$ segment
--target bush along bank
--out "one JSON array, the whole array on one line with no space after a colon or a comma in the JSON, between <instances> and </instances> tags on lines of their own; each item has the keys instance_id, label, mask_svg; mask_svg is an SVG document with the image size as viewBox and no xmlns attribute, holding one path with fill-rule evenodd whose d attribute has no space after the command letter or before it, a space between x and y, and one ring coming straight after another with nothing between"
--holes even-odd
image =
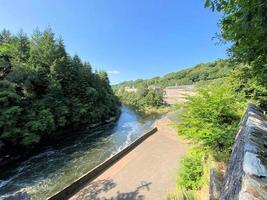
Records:
<instances>
[{"instance_id":1,"label":"bush along bank","mask_svg":"<svg viewBox=\"0 0 267 200\"><path fill-rule=\"evenodd\" d=\"M243 94L235 92L234 82L233 84L230 78L223 82L219 81L213 81L209 86L198 88L198 96L188 97L188 101L185 105L175 106L178 108L182 108L183 112L179 114L180 122L175 125L179 135L186 137L194 146L191 152L181 161L177 184L180 190L194 194L195 198L199 198L203 199L201 190L206 190L208 195L209 179L209 171L211 163L225 163L229 158L231 150L241 117L245 109L246 101ZM184 195L179 193L178 195Z\"/></svg>"},{"instance_id":2,"label":"bush along bank","mask_svg":"<svg viewBox=\"0 0 267 200\"><path fill-rule=\"evenodd\" d=\"M123 104L127 106L131 107L139 112L146 114L159 114L168 112L168 108L167 108L163 98L163 91L160 89L149 89L148 87L144 86L140 86L134 91L128 91L123 88L119 90L115 90L115 92L118 97Z\"/></svg>"}]
</instances>

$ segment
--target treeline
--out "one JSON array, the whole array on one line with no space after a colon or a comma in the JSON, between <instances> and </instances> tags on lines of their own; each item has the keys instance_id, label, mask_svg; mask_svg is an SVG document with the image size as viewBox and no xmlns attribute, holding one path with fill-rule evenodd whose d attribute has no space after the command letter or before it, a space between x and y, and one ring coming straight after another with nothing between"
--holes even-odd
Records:
<instances>
[{"instance_id":1,"label":"treeline","mask_svg":"<svg viewBox=\"0 0 267 200\"><path fill-rule=\"evenodd\" d=\"M151 79L144 80L140 79L133 81L128 81L112 86L115 93L120 99L123 104L130 106L140 111L144 111L150 108L155 108L154 110L165 105L163 97L163 92L164 88L168 86L183 85L189 85L198 83L202 82L206 83L213 80L218 79L222 79L226 77L233 69L232 65L229 61L225 60L220 60L214 62L203 64L199 64L194 67L176 72L170 73L162 77L155 77ZM133 92L127 91L127 87L137 91Z\"/></svg>"},{"instance_id":2,"label":"treeline","mask_svg":"<svg viewBox=\"0 0 267 200\"><path fill-rule=\"evenodd\" d=\"M74 130L108 120L112 117L118 115L119 111L118 107L119 103L118 99L114 95L110 85L106 71L93 72L89 63L84 62L76 55L72 57L66 51L64 45L63 40L59 38L55 38L54 34L49 28L42 32L35 30L31 38L22 32L22 31L15 35L4 29L0 34L0 109L1 113L0 118L0 153L5 153L27 147L32 147L43 141L55 139L67 129Z\"/></svg>"},{"instance_id":3,"label":"treeline","mask_svg":"<svg viewBox=\"0 0 267 200\"><path fill-rule=\"evenodd\" d=\"M219 60L217 61L203 64L199 64L194 67L179 71L167 74L162 77L155 77L151 79L144 80L140 79L133 81L127 81L113 86L114 90L117 90L122 87L130 86L138 87L155 85L163 88L168 86L183 85L189 85L194 84L201 81L207 81L225 77L226 76L233 70L233 64L226 60Z\"/></svg>"},{"instance_id":4,"label":"treeline","mask_svg":"<svg viewBox=\"0 0 267 200\"><path fill-rule=\"evenodd\" d=\"M154 112L159 108L165 104L163 98L163 94L162 90L150 89L146 88L148 87L138 87L135 92L130 92L125 90L125 88L121 88L121 89L116 91L116 95L118 96L120 100L123 104L131 107L139 111L148 113L150 112Z\"/></svg>"}]
</instances>

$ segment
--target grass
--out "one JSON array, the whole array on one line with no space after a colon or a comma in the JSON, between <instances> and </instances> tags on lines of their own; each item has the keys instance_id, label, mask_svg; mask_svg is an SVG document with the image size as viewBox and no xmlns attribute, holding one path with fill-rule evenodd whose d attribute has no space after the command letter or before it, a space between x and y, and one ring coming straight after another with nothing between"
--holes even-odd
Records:
<instances>
[{"instance_id":1,"label":"grass","mask_svg":"<svg viewBox=\"0 0 267 200\"><path fill-rule=\"evenodd\" d=\"M193 191L186 191L182 189L180 189L176 191L172 193L171 193L167 196L166 200L200 200L197 196L195 192Z\"/></svg>"},{"instance_id":2,"label":"grass","mask_svg":"<svg viewBox=\"0 0 267 200\"><path fill-rule=\"evenodd\" d=\"M168 112L169 110L169 108L167 107L162 107L158 108L154 107L145 107L143 111L144 113L149 115L152 114L163 114Z\"/></svg>"}]
</instances>

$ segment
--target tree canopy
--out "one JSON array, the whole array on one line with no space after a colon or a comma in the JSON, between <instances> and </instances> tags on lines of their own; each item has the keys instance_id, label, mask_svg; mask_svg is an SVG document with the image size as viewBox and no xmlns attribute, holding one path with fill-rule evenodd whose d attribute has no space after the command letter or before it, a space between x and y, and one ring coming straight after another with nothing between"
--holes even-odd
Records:
<instances>
[{"instance_id":1,"label":"tree canopy","mask_svg":"<svg viewBox=\"0 0 267 200\"><path fill-rule=\"evenodd\" d=\"M121 90L116 91L116 94L119 98L122 103L135 109L139 111L146 112L147 109L152 108L158 108L164 105L165 105L163 97L163 92L160 90L156 90L150 89L150 90L146 87L139 87L136 92L130 92L126 91L122 88Z\"/></svg>"},{"instance_id":2,"label":"tree canopy","mask_svg":"<svg viewBox=\"0 0 267 200\"><path fill-rule=\"evenodd\" d=\"M42 32L35 30L31 38L21 31L15 35L4 29L0 34L0 102L1 106L0 125L0 152L2 153L17 149L33 146L47 139L54 139L61 133L68 129L74 130L97 123L102 122L117 115L119 111L118 107L119 103L112 90L108 78L107 73L103 71L93 73L90 64L82 61L77 55L71 56L66 52L63 40L56 38L51 29L47 29Z\"/></svg>"},{"instance_id":3,"label":"tree canopy","mask_svg":"<svg viewBox=\"0 0 267 200\"><path fill-rule=\"evenodd\" d=\"M163 87L179 85L187 85L194 84L201 81L208 81L220 78L226 77L233 69L234 68L232 64L226 60L219 60L214 62L206 63L199 64L191 68L186 69L178 71L179 72L173 72L165 75L161 77L155 77L151 79L147 79L147 80L140 79L133 81L128 81L112 86L115 91L121 88L128 86L132 87L133 86L138 88L139 87L158 86L163 88Z\"/></svg>"},{"instance_id":4,"label":"tree canopy","mask_svg":"<svg viewBox=\"0 0 267 200\"><path fill-rule=\"evenodd\" d=\"M244 64L246 67L242 69L239 75L241 88L245 89L247 95L258 101L260 106L265 110L267 107L267 44L267 0L255 0L251 1L237 0L206 0L205 6L223 13L223 16L220 22L221 29L219 34L222 39L230 42L231 46L229 50L232 56L232 58L235 62Z\"/></svg>"}]
</instances>

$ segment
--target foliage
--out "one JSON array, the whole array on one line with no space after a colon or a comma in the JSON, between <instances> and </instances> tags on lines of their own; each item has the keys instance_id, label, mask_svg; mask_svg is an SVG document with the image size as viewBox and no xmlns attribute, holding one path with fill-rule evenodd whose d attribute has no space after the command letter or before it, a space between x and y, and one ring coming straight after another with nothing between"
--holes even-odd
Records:
<instances>
[{"instance_id":1,"label":"foliage","mask_svg":"<svg viewBox=\"0 0 267 200\"><path fill-rule=\"evenodd\" d=\"M267 46L267 14L267 0L261 0L247 1L241 0L206 0L205 6L223 13L220 23L221 29L219 36L222 41L229 41L231 46L229 49L231 56L231 63L235 66L235 70L231 76L226 80L231 83L213 86L199 91L199 96L192 97L190 103L184 107L185 112L182 118L182 122L179 126L179 132L201 143L207 149L216 154L219 152L226 152L228 156L234 139L235 129L240 118L245 98L256 103L264 109L267 109ZM191 167L188 163L187 170Z\"/></svg>"},{"instance_id":2,"label":"foliage","mask_svg":"<svg viewBox=\"0 0 267 200\"><path fill-rule=\"evenodd\" d=\"M203 64L200 64L192 68L186 69L178 72L170 73L162 77L156 77L151 79L145 80L139 79L135 81L128 81L112 86L112 87L116 94L124 104L131 106L139 110L144 110L148 107L159 107L164 104L162 91L164 87L169 86L173 86L177 84L191 84L198 83L204 81L204 82L211 81L215 79L223 78L227 76L233 68L227 60L220 60L215 62ZM137 93L124 91L126 87L132 87L137 89ZM152 87L154 89L148 89Z\"/></svg>"},{"instance_id":3,"label":"foliage","mask_svg":"<svg viewBox=\"0 0 267 200\"><path fill-rule=\"evenodd\" d=\"M237 127L241 117L244 107L244 96L240 93L235 92L233 87L231 83L227 84L214 83L204 88L199 88L198 96L189 97L189 102L183 107L184 111L181 117L181 122L178 126L179 133L193 139L198 142L199 142L208 150L215 152L224 152L229 153L234 140L235 135Z\"/></svg>"},{"instance_id":4,"label":"foliage","mask_svg":"<svg viewBox=\"0 0 267 200\"><path fill-rule=\"evenodd\" d=\"M231 77L229 77L236 81L233 81L236 83L234 87L237 92L242 92L244 93L246 98L251 102L252 102L260 107L264 110L266 110L267 108L267 86L265 86L257 81L257 77L253 76L251 72L251 67L250 67L246 65L238 65L237 70L233 73Z\"/></svg>"},{"instance_id":5,"label":"foliage","mask_svg":"<svg viewBox=\"0 0 267 200\"><path fill-rule=\"evenodd\" d=\"M194 190L199 189L202 184L203 167L202 164L203 152L197 151L193 151L184 158L182 160L180 163L181 164L180 173L179 177L178 182L179 185L187 190Z\"/></svg>"},{"instance_id":6,"label":"foliage","mask_svg":"<svg viewBox=\"0 0 267 200\"><path fill-rule=\"evenodd\" d=\"M181 109L183 105L180 103L176 103L172 105L173 110L176 110L177 111Z\"/></svg>"},{"instance_id":7,"label":"foliage","mask_svg":"<svg viewBox=\"0 0 267 200\"><path fill-rule=\"evenodd\" d=\"M179 188L177 191L172 193L167 196L166 200L196 200L198 199L195 194L194 191L184 191L183 189Z\"/></svg>"},{"instance_id":8,"label":"foliage","mask_svg":"<svg viewBox=\"0 0 267 200\"><path fill-rule=\"evenodd\" d=\"M223 13L223 17L220 21L221 29L221 38L227 41L230 41L232 45L230 49L229 49L232 54L232 57L235 62L244 64L248 67L243 68L240 74L241 82L246 85L241 85L247 94L254 98L258 101L260 106L264 109L267 109L267 44L267 14L267 1L265 0L241 1L243 0L206 0L206 7L210 7L212 10L216 10Z\"/></svg>"},{"instance_id":9,"label":"foliage","mask_svg":"<svg viewBox=\"0 0 267 200\"><path fill-rule=\"evenodd\" d=\"M72 57L66 53L62 39L55 38L54 34L49 28L42 32L36 30L31 38L22 32L16 35L12 35L9 31L3 30L0 34L0 109L1 113L0 118L0 153L13 151L15 149L19 150L20 148L31 147L47 139L55 139L59 133L66 129L78 129L81 127L104 121L118 114L118 99L114 95L109 83L107 73L103 71L93 73L91 67L88 63L83 63L77 55Z\"/></svg>"},{"instance_id":10,"label":"foliage","mask_svg":"<svg viewBox=\"0 0 267 200\"><path fill-rule=\"evenodd\" d=\"M124 104L134 108L140 111L153 110L155 110L151 108L156 108L156 109L164 105L163 95L162 91L158 90L154 90L152 89L150 90L146 88L142 87L137 89L137 92L128 92L122 89L116 93L118 96L121 102Z\"/></svg>"},{"instance_id":11,"label":"foliage","mask_svg":"<svg viewBox=\"0 0 267 200\"><path fill-rule=\"evenodd\" d=\"M151 79L145 80L140 79L133 81L128 81L112 86L113 88L116 92L127 86L139 88L153 86L157 86L163 88L168 86L183 85L194 84L200 81L207 81L225 77L226 76L233 70L233 65L232 65L226 60L220 60L214 62L203 64L199 64L194 67L183 70L177 72L169 73L162 77L155 77Z\"/></svg>"},{"instance_id":12,"label":"foliage","mask_svg":"<svg viewBox=\"0 0 267 200\"><path fill-rule=\"evenodd\" d=\"M168 112L169 110L169 108L165 106L163 106L159 108L153 107L146 107L141 110L141 111L147 115L156 114L164 114Z\"/></svg>"}]
</instances>

